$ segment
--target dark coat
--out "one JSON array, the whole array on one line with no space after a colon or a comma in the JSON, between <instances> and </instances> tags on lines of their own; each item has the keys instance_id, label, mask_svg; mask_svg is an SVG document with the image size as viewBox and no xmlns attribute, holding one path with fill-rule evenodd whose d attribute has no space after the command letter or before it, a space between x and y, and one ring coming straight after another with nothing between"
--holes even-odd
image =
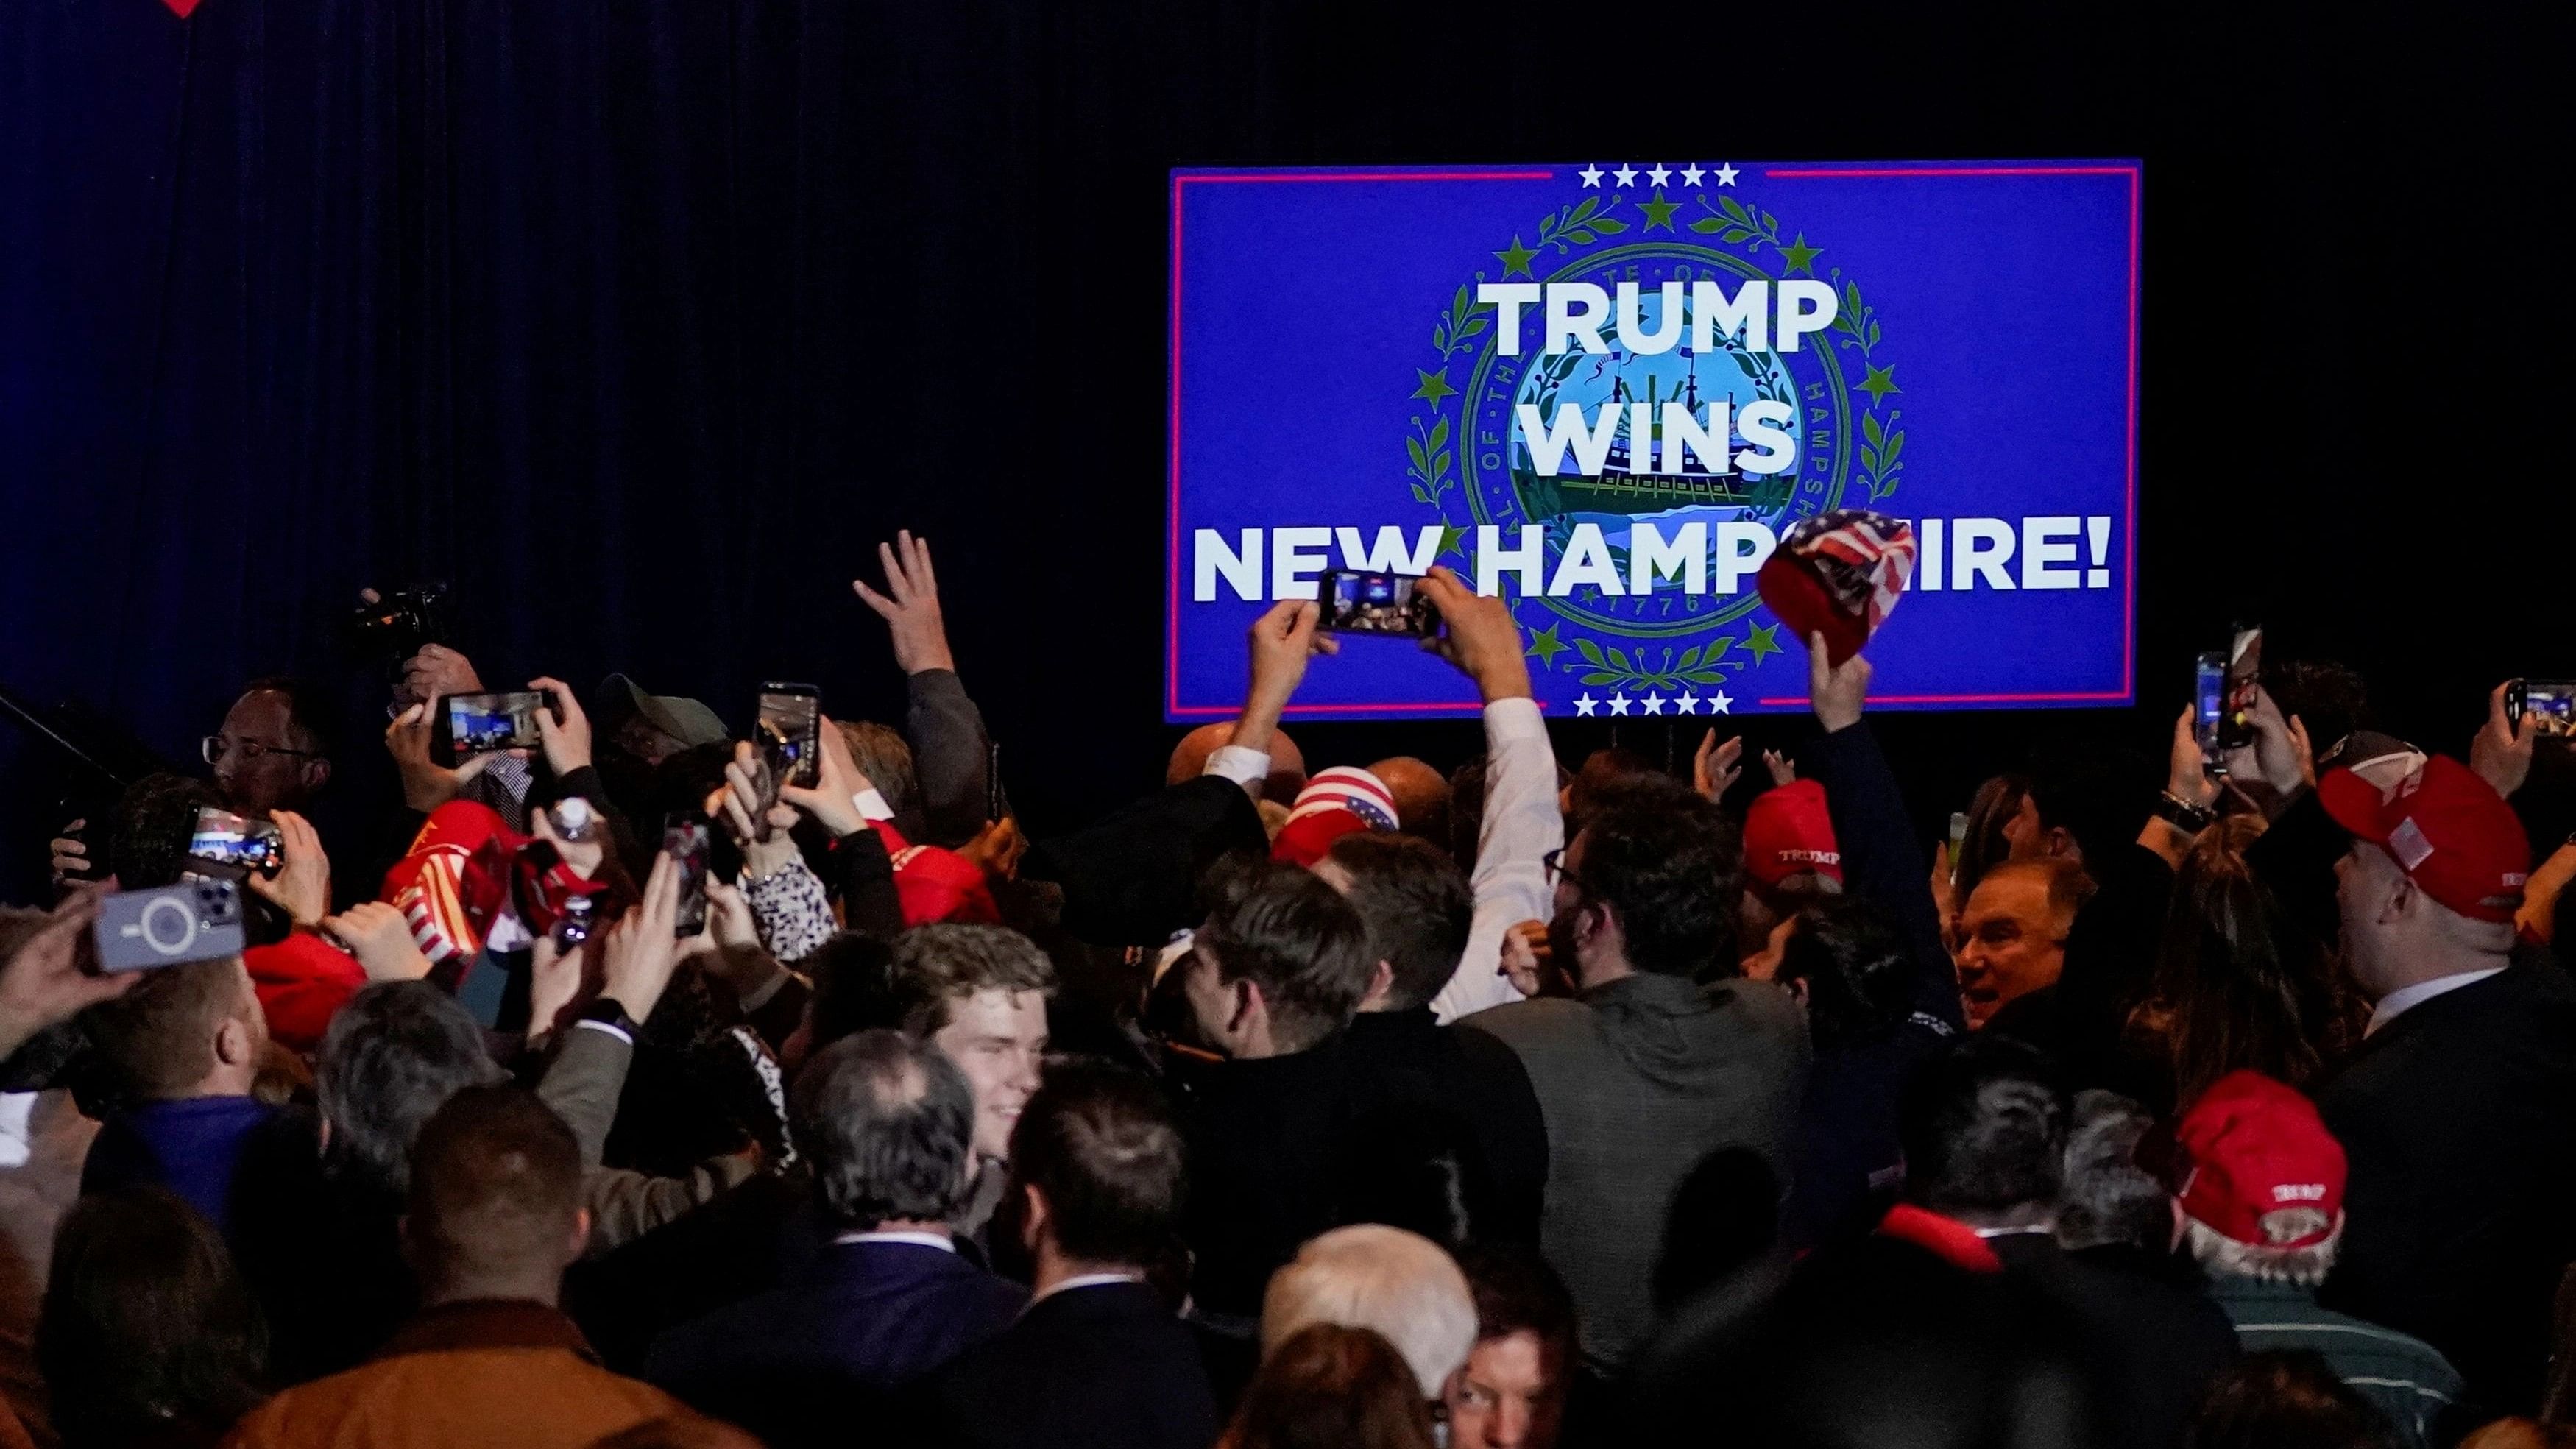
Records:
<instances>
[{"instance_id":1,"label":"dark coat","mask_svg":"<svg viewBox=\"0 0 2576 1449\"><path fill-rule=\"evenodd\" d=\"M1364 1089L1390 1113L1422 1122L1425 1140L1458 1140L1468 1148L1462 1184L1471 1237L1486 1242L1536 1243L1548 1162L1545 1129L1535 1094L1516 1057L1488 1034L1441 1029L1428 1006L1410 1010L1360 1014L1347 1031L1348 1051L1365 1079Z\"/></svg>"},{"instance_id":2,"label":"dark coat","mask_svg":"<svg viewBox=\"0 0 2576 1449\"><path fill-rule=\"evenodd\" d=\"M1023 1290L938 1247L903 1243L836 1244L815 1261L805 1278L682 1325L657 1339L645 1360L644 1377L705 1413L743 1425L776 1448L847 1440L859 1405L882 1404L897 1390L1007 1327L1026 1300Z\"/></svg>"},{"instance_id":3,"label":"dark coat","mask_svg":"<svg viewBox=\"0 0 2576 1449\"><path fill-rule=\"evenodd\" d=\"M926 1383L928 1443L960 1449L1206 1449L1222 1427L1193 1335L1152 1290L1139 1282L1067 1288L1038 1301L1007 1331L966 1352Z\"/></svg>"},{"instance_id":4,"label":"dark coat","mask_svg":"<svg viewBox=\"0 0 2576 1449\"><path fill-rule=\"evenodd\" d=\"M1805 1021L1789 994L1765 982L1732 981L1705 988L1680 977L1639 973L1596 986L1574 999L1533 999L1478 1013L1459 1024L1459 1031L1488 1033L1512 1050L1529 1076L1546 1124L1549 1170L1542 1221L1542 1252L1564 1278L1579 1310L1583 1357L1596 1372L1617 1372L1654 1326L1651 1286L1679 1186L1705 1158L1724 1147L1751 1147L1785 1180L1788 1146L1810 1063Z\"/></svg>"},{"instance_id":5,"label":"dark coat","mask_svg":"<svg viewBox=\"0 0 2576 1449\"><path fill-rule=\"evenodd\" d=\"M2097 1249L2070 1255L2046 1235L2005 1235L1988 1240L2008 1275L2024 1280L2065 1311L2081 1339L2112 1433L2108 1443L2140 1449L2169 1449L2180 1443L2211 1381L2241 1355L2233 1323L2200 1282L2182 1268L2133 1248Z\"/></svg>"},{"instance_id":6,"label":"dark coat","mask_svg":"<svg viewBox=\"0 0 2576 1449\"><path fill-rule=\"evenodd\" d=\"M2530 1413L2538 1404L2551 1332L2553 1294L2576 1249L2576 985L2547 953L2531 947L2499 974L2419 1003L2373 1034L2315 1093L2326 1123L2345 1147L2350 1163L2344 1244L2320 1299L2324 1306L2422 1338L2442 1352L2463 1375L2473 1401L2492 1414Z\"/></svg>"}]
</instances>

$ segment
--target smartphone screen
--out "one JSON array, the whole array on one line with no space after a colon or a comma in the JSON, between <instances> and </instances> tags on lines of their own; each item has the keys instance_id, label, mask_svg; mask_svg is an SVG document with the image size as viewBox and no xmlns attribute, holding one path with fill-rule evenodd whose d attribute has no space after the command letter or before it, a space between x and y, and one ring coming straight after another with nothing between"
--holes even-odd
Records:
<instances>
[{"instance_id":1,"label":"smartphone screen","mask_svg":"<svg viewBox=\"0 0 2576 1449\"><path fill-rule=\"evenodd\" d=\"M1435 631L1438 621L1428 598L1416 594L1417 577L1332 569L1323 575L1318 589L1321 606L1320 628L1329 632L1414 637L1425 636Z\"/></svg>"},{"instance_id":2,"label":"smartphone screen","mask_svg":"<svg viewBox=\"0 0 2576 1449\"><path fill-rule=\"evenodd\" d=\"M253 820L215 806L201 807L187 852L195 862L240 874L255 872L265 875L274 874L283 864L282 835L273 822Z\"/></svg>"},{"instance_id":3,"label":"smartphone screen","mask_svg":"<svg viewBox=\"0 0 2576 1449\"><path fill-rule=\"evenodd\" d=\"M809 684L771 682L763 685L758 704L758 733L755 742L769 761L779 784L811 788L820 781L819 690Z\"/></svg>"},{"instance_id":4,"label":"smartphone screen","mask_svg":"<svg viewBox=\"0 0 2576 1449\"><path fill-rule=\"evenodd\" d=\"M2535 719L2535 730L2539 735L2564 737L2576 733L2576 681L2527 679L2520 682L2521 712Z\"/></svg>"},{"instance_id":5,"label":"smartphone screen","mask_svg":"<svg viewBox=\"0 0 2576 1449\"><path fill-rule=\"evenodd\" d=\"M556 707L551 690L449 695L444 699L454 759L460 762L479 754L515 749L537 749L543 745L536 719L536 711Z\"/></svg>"},{"instance_id":6,"label":"smartphone screen","mask_svg":"<svg viewBox=\"0 0 2576 1449\"><path fill-rule=\"evenodd\" d=\"M2262 631L2259 627L2240 626L2234 633L2226 662L2221 713L2215 742L2220 749L2242 748L2253 743L2252 715L2259 689Z\"/></svg>"},{"instance_id":7,"label":"smartphone screen","mask_svg":"<svg viewBox=\"0 0 2576 1449\"><path fill-rule=\"evenodd\" d=\"M666 821L661 848L674 860L680 874L680 891L674 933L682 938L695 935L707 924L706 884L711 840L709 825L705 820L674 816Z\"/></svg>"},{"instance_id":8,"label":"smartphone screen","mask_svg":"<svg viewBox=\"0 0 2576 1449\"><path fill-rule=\"evenodd\" d=\"M2205 763L2215 766L2218 760L2220 723L2225 710L2227 660L2225 654L2205 653L2198 656L2195 665L2195 734L2199 741Z\"/></svg>"}]
</instances>

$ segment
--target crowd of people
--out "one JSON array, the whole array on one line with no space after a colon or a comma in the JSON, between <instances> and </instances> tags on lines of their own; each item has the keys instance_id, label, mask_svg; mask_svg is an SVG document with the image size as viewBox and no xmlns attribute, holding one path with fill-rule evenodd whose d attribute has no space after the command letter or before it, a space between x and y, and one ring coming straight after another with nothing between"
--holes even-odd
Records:
<instances>
[{"instance_id":1,"label":"crowd of people","mask_svg":"<svg viewBox=\"0 0 2576 1449\"><path fill-rule=\"evenodd\" d=\"M2541 744L2498 693L2465 762L2374 732L2358 679L2326 663L2274 669L2243 747L2209 755L2186 710L2158 778L2097 757L1988 781L1955 844L1928 851L1866 716L1871 665L1810 643L1812 732L1757 763L1711 732L1685 781L1618 750L1559 761L1508 608L1435 569L1436 651L1480 690L1486 750L1447 773L1415 758L1309 769L1279 720L1335 643L1309 601L1277 604L1252 627L1242 712L1181 741L1161 789L1068 835L1023 835L946 634L928 545L900 536L858 594L883 620L910 698L901 726L824 721L817 778L786 782L711 708L613 676L589 696L542 676L541 748L465 758L442 747L434 704L485 682L450 642L405 662L385 732L402 798L337 803L409 834L389 862L314 825L344 745L309 690L255 680L204 743L211 779L156 774L53 842L59 899L0 917L0 1446L1118 1446L1122 1449L1515 1449L1664 1444L2418 1448L2576 1445L2576 991L2550 947L2576 844L2536 856L2516 807ZM149 971L99 971L89 940L105 895L180 882L204 806L276 823L283 864L246 880L244 951ZM703 875L662 843L690 824L710 829Z\"/></svg>"}]
</instances>

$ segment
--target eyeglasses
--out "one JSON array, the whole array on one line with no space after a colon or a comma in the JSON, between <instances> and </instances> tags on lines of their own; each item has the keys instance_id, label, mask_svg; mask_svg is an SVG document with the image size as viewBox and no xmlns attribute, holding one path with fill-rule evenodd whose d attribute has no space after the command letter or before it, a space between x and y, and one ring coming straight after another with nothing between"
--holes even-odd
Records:
<instances>
[{"instance_id":1,"label":"eyeglasses","mask_svg":"<svg viewBox=\"0 0 2576 1449\"><path fill-rule=\"evenodd\" d=\"M1545 853L1542 857L1542 864L1547 882L1551 888L1560 880L1569 881L1579 890L1589 893L1591 888L1581 877L1561 862L1567 848L1561 847Z\"/></svg>"},{"instance_id":2,"label":"eyeglasses","mask_svg":"<svg viewBox=\"0 0 2576 1449\"><path fill-rule=\"evenodd\" d=\"M238 749L245 760L254 761L270 754L319 759L321 752L288 748L252 740L231 740L220 734L211 734L201 738L201 756L209 765L217 763L229 748Z\"/></svg>"}]
</instances>

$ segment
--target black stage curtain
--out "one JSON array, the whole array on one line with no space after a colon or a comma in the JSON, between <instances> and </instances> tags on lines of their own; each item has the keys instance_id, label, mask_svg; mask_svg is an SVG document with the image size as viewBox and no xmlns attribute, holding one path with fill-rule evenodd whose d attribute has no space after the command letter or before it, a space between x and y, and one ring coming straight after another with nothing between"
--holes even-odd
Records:
<instances>
[{"instance_id":1,"label":"black stage curtain","mask_svg":"<svg viewBox=\"0 0 2576 1449\"><path fill-rule=\"evenodd\" d=\"M2445 701L2434 743L2457 744L2467 692L2508 671L2565 672L2563 586L2517 580L2552 530L2486 526L2479 508L2555 505L2564 294L2547 228L2548 38L2454 15L2424 33L2310 30L2254 11L1871 15L1260 0L945 0L203 0L184 21L157 0L4 0L0 36L0 683L25 698L82 697L178 758L249 675L290 668L337 682L357 731L382 724L381 682L342 649L339 623L361 585L448 580L467 647L496 687L547 671L586 687L614 667L742 721L760 678L814 679L835 712L890 717L900 696L877 628L845 584L898 525L936 540L962 667L994 716L1015 794L1041 826L1069 823L1149 782L1171 733L1157 725L1165 168L1216 162L1385 162L1641 155L1884 156L2144 155L2150 163L2144 649L2152 708L2083 723L2155 742L2189 659L2236 612L2264 614L2286 651L2338 655ZM2030 723L1980 717L1905 724L1898 749L1950 780L1998 766ZM46 806L16 732L0 730L12 896L23 899ZM1334 757L1472 750L1473 726L1322 731Z\"/></svg>"}]
</instances>

